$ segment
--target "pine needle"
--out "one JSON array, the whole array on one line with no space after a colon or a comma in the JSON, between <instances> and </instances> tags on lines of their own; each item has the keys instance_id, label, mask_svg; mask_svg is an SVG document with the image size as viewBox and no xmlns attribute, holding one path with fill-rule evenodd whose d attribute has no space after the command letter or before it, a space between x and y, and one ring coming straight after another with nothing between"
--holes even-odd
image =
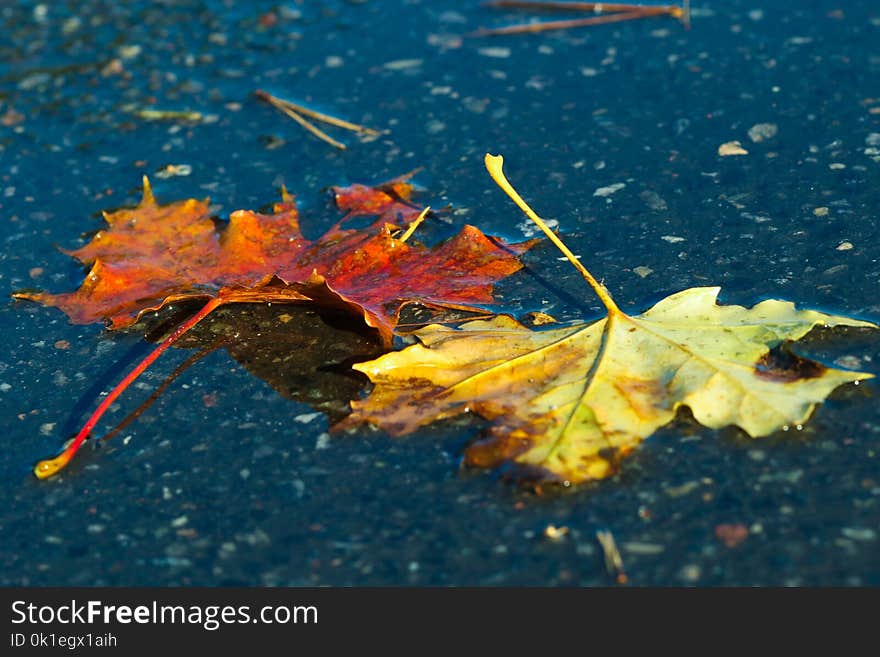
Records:
<instances>
[{"instance_id":1,"label":"pine needle","mask_svg":"<svg viewBox=\"0 0 880 657\"><path fill-rule=\"evenodd\" d=\"M287 100L281 99L261 90L254 91L257 97L267 102L294 120L310 133L334 147L346 151L346 145L333 138L315 125L305 117L330 125L368 136L377 136L381 134L379 131L313 110L307 108Z\"/></svg>"},{"instance_id":2,"label":"pine needle","mask_svg":"<svg viewBox=\"0 0 880 657\"><path fill-rule=\"evenodd\" d=\"M585 18L523 23L500 28L482 29L472 33L468 36L493 36L535 33L626 21L667 15L681 20L687 30L690 25L690 0L684 0L683 6L671 5L650 5L610 3L579 2L523 0L494 0L486 3L488 7L508 9L532 9L548 11L572 11L591 12L598 15Z\"/></svg>"}]
</instances>

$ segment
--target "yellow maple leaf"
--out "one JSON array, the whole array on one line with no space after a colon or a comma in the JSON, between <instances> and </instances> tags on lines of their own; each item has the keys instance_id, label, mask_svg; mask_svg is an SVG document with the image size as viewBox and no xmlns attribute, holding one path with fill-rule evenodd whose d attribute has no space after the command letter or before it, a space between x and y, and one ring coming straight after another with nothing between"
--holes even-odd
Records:
<instances>
[{"instance_id":1,"label":"yellow maple leaf","mask_svg":"<svg viewBox=\"0 0 880 657\"><path fill-rule=\"evenodd\" d=\"M534 477L574 483L609 476L622 456L675 417L678 407L688 406L699 423L714 428L736 425L755 438L805 422L815 408L836 386L872 377L867 373L830 368L787 352L783 345L806 335L814 326L877 327L869 322L797 308L790 301L768 300L751 307L717 305L718 287L691 288L665 298L639 316L623 314L608 293L512 188L501 171L502 157L487 156L486 165L495 181L570 259L605 304L609 315L599 321L540 331L530 330L508 316L467 323L456 329L433 324L415 334L422 343L355 366L376 384L368 399L352 403L353 411L342 426L370 422L395 435L404 435L427 423L472 411L491 421L490 436L467 448L468 464L489 467L512 461Z\"/></svg>"}]
</instances>

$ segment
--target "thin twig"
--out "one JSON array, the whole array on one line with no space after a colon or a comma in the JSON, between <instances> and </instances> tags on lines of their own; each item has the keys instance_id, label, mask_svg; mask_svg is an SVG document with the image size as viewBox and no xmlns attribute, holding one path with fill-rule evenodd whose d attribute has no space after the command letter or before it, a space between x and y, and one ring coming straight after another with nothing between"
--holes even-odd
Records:
<instances>
[{"instance_id":1,"label":"thin twig","mask_svg":"<svg viewBox=\"0 0 880 657\"><path fill-rule=\"evenodd\" d=\"M468 36L494 36L530 33L538 33L548 31L559 30L633 20L659 16L656 12L632 11L597 16L581 19L574 19L518 24L500 28L482 29L473 32Z\"/></svg>"},{"instance_id":2,"label":"thin twig","mask_svg":"<svg viewBox=\"0 0 880 657\"><path fill-rule=\"evenodd\" d=\"M279 105L276 105L277 108L294 120L309 132L323 141L341 150L346 150L347 146L331 137L319 128L290 108Z\"/></svg>"},{"instance_id":3,"label":"thin twig","mask_svg":"<svg viewBox=\"0 0 880 657\"><path fill-rule=\"evenodd\" d=\"M305 118L307 116L318 121L354 132L371 136L381 135L379 131L309 109L287 100L281 99L261 90L254 91L257 97L269 103L293 119L304 128L315 136L338 149L346 150L346 145L333 138Z\"/></svg>"},{"instance_id":4,"label":"thin twig","mask_svg":"<svg viewBox=\"0 0 880 657\"><path fill-rule=\"evenodd\" d=\"M313 135L340 150L346 150L346 145L332 138L319 128L293 110L281 104L272 102L272 105L295 121Z\"/></svg>"},{"instance_id":5,"label":"thin twig","mask_svg":"<svg viewBox=\"0 0 880 657\"><path fill-rule=\"evenodd\" d=\"M288 107L297 113L331 125L352 131L366 134L372 136L377 136L382 133L377 130L347 121L310 109L287 100L278 98L261 91L256 92L258 97L268 100L276 104Z\"/></svg>"},{"instance_id":6,"label":"thin twig","mask_svg":"<svg viewBox=\"0 0 880 657\"><path fill-rule=\"evenodd\" d=\"M535 33L626 21L667 15L681 20L687 30L690 26L690 0L684 0L683 6L671 5L654 5L584 2L552 0L543 1L533 0L492 0L484 4L488 7L510 9L529 9L549 11L587 11L599 15L586 18L516 24L507 27L479 30L467 36L490 36Z\"/></svg>"},{"instance_id":7,"label":"thin twig","mask_svg":"<svg viewBox=\"0 0 880 657\"><path fill-rule=\"evenodd\" d=\"M660 14L678 15L682 10L679 6L671 5L653 5L583 2L548 1L528 0L495 0L485 3L485 6L495 8L528 9L563 11L591 11L598 14L619 12L642 11Z\"/></svg>"}]
</instances>

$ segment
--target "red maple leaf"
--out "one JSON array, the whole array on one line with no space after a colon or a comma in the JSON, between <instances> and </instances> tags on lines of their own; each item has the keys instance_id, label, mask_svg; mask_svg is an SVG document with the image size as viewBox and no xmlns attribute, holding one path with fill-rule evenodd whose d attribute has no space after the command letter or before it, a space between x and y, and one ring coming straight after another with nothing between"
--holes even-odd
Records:
<instances>
[{"instance_id":1,"label":"red maple leaf","mask_svg":"<svg viewBox=\"0 0 880 657\"><path fill-rule=\"evenodd\" d=\"M360 185L333 188L337 207L346 214L320 238L311 242L301 234L296 203L286 190L270 215L242 209L231 214L227 225L219 227L210 214L207 200L190 199L159 205L145 176L142 201L135 207L104 214L108 226L80 249L66 252L91 268L78 290L61 294L20 292L13 296L61 308L75 324L105 320L111 330L131 326L145 313L183 299L205 298L206 305L170 335L108 394L67 448L56 458L40 462L34 471L40 479L52 475L67 464L112 402L169 346L221 304L252 302L312 302L356 314L378 331L383 343L389 347L403 305L416 302L427 306L471 310L474 304L491 303L494 282L522 268L517 257L534 243L505 244L501 239L488 237L475 227L465 226L457 236L431 248L407 241L427 212L412 202L413 189L406 176L375 187ZM371 226L358 230L343 227L347 221L356 216L377 216Z\"/></svg>"},{"instance_id":2,"label":"red maple leaf","mask_svg":"<svg viewBox=\"0 0 880 657\"><path fill-rule=\"evenodd\" d=\"M219 230L211 217L207 200L190 199L158 205L145 177L143 198L136 207L104 214L109 228L96 233L90 243L67 254L92 267L78 290L61 294L17 292L14 296L61 308L75 324L105 320L113 330L134 324L142 314L172 302L194 297L213 298L223 303L267 301L315 301L362 314L367 324L377 329L384 343L389 344L402 306L413 301L452 308L492 302L492 284L522 267L517 258L531 243L507 245L468 225L455 237L430 249L395 236L419 217L421 208L411 202L413 188L403 177L376 187L360 185L333 188L337 207L347 214L315 242L301 234L295 201L287 193L270 215L242 209L232 213L226 226ZM376 215L373 225L357 231L342 227L350 218L363 215Z\"/></svg>"}]
</instances>

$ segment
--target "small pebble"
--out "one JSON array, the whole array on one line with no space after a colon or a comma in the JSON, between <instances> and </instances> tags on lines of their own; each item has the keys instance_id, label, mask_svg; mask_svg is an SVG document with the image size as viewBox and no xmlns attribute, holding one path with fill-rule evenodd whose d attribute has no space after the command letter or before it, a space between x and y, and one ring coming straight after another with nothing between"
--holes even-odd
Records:
<instances>
[{"instance_id":1,"label":"small pebble","mask_svg":"<svg viewBox=\"0 0 880 657\"><path fill-rule=\"evenodd\" d=\"M157 178L165 179L177 176L189 176L192 172L192 167L188 164L169 164L156 173Z\"/></svg>"},{"instance_id":2,"label":"small pebble","mask_svg":"<svg viewBox=\"0 0 880 657\"><path fill-rule=\"evenodd\" d=\"M854 527L846 527L841 530L841 533L847 538L857 541L874 541L877 537L875 530L870 528Z\"/></svg>"},{"instance_id":3,"label":"small pebble","mask_svg":"<svg viewBox=\"0 0 880 657\"><path fill-rule=\"evenodd\" d=\"M481 55L492 58L508 58L511 54L511 49L506 47L487 47L477 50Z\"/></svg>"},{"instance_id":4,"label":"small pebble","mask_svg":"<svg viewBox=\"0 0 880 657\"><path fill-rule=\"evenodd\" d=\"M569 528L565 526L557 527L551 523L545 528L544 532L544 536L549 539L553 541L557 541L561 539L568 534Z\"/></svg>"},{"instance_id":5,"label":"small pebble","mask_svg":"<svg viewBox=\"0 0 880 657\"><path fill-rule=\"evenodd\" d=\"M720 145L717 150L718 155L722 157L732 156L747 155L748 151L742 147L741 141L734 141L726 142Z\"/></svg>"},{"instance_id":6,"label":"small pebble","mask_svg":"<svg viewBox=\"0 0 880 657\"><path fill-rule=\"evenodd\" d=\"M695 583L700 579L701 573L701 569L699 565L695 564L689 564L682 568L679 575L681 579L688 583Z\"/></svg>"},{"instance_id":7,"label":"small pebble","mask_svg":"<svg viewBox=\"0 0 880 657\"><path fill-rule=\"evenodd\" d=\"M607 197L612 195L626 186L625 183L615 183L608 186L598 188L594 191L593 196L596 197Z\"/></svg>"},{"instance_id":8,"label":"small pebble","mask_svg":"<svg viewBox=\"0 0 880 657\"><path fill-rule=\"evenodd\" d=\"M775 137L778 132L778 125L771 123L760 123L752 126L748 131L748 135L751 140L756 143Z\"/></svg>"},{"instance_id":9,"label":"small pebble","mask_svg":"<svg viewBox=\"0 0 880 657\"><path fill-rule=\"evenodd\" d=\"M835 365L845 369L856 370L862 367L862 362L860 358L852 355L846 355L838 358L833 361Z\"/></svg>"},{"instance_id":10,"label":"small pebble","mask_svg":"<svg viewBox=\"0 0 880 657\"><path fill-rule=\"evenodd\" d=\"M402 59L400 60L395 60L384 63L382 66L385 70L394 71L399 71L413 69L420 67L423 63L423 59Z\"/></svg>"},{"instance_id":11,"label":"small pebble","mask_svg":"<svg viewBox=\"0 0 880 657\"><path fill-rule=\"evenodd\" d=\"M749 531L747 527L741 523L726 523L715 526L715 536L720 541L728 548L735 548L740 544L748 537Z\"/></svg>"}]
</instances>

